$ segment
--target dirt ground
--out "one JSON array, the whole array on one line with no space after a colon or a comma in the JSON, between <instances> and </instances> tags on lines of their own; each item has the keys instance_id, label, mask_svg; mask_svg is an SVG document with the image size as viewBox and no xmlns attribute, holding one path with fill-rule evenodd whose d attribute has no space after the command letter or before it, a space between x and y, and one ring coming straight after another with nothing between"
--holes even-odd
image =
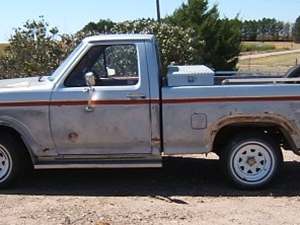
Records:
<instances>
[{"instance_id":1,"label":"dirt ground","mask_svg":"<svg viewBox=\"0 0 300 225\"><path fill-rule=\"evenodd\" d=\"M300 224L300 157L289 153L284 156L286 161L281 177L269 188L264 190L252 192L236 190L227 184L218 167L218 161L213 159L207 160L189 157L181 158L169 158L165 160L165 165L164 169L122 170L61 171L43 171L35 172L32 177L11 190L0 190L0 199L1 225L49 225L65 225L72 224L77 225L88 224L94 225L167 224L243 224L251 225L256 224L272 225L276 224Z\"/></svg>"}]
</instances>

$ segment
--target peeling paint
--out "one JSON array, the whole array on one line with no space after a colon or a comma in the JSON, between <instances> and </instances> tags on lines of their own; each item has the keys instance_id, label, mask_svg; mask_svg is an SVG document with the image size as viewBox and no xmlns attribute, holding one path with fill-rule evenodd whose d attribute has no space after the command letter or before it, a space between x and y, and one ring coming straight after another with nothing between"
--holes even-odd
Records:
<instances>
[{"instance_id":1,"label":"peeling paint","mask_svg":"<svg viewBox=\"0 0 300 225\"><path fill-rule=\"evenodd\" d=\"M78 142L77 141L79 137L79 135L75 132L71 132L73 133L69 133L68 138L72 143Z\"/></svg>"},{"instance_id":2,"label":"peeling paint","mask_svg":"<svg viewBox=\"0 0 300 225\"><path fill-rule=\"evenodd\" d=\"M296 124L294 120L289 120L283 116L274 113L268 112L269 113L257 114L245 114L225 116L218 120L214 123L209 126L207 134L205 137L205 141L208 145L212 152L212 147L215 138L218 132L224 127L233 125L252 124L257 125L261 124L268 125L275 125L280 127L284 133L288 135L291 139L295 141L292 137L295 136L299 136L300 134ZM296 144L298 143L293 143Z\"/></svg>"}]
</instances>

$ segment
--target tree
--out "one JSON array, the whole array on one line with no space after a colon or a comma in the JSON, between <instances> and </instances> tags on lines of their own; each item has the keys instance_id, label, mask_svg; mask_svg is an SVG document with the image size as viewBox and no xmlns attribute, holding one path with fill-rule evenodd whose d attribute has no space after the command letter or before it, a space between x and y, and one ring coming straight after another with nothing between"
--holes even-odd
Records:
<instances>
[{"instance_id":1,"label":"tree","mask_svg":"<svg viewBox=\"0 0 300 225\"><path fill-rule=\"evenodd\" d=\"M197 55L193 46L193 33L191 29L183 29L182 27L174 26L164 22L158 22L151 19L140 19L142 20L128 21L116 24L112 29L112 33L136 33L151 34L155 34L156 37L160 46L162 66L163 66L163 74L165 75L167 70L167 66L174 62L181 64L185 64L192 63Z\"/></svg>"},{"instance_id":2,"label":"tree","mask_svg":"<svg viewBox=\"0 0 300 225\"><path fill-rule=\"evenodd\" d=\"M106 20L98 20L100 21L96 23L92 22L91 22L85 26L82 30L82 32L86 33L93 32L91 33L96 32L100 34L104 34L111 33L111 29L117 24L113 22L112 21L108 19Z\"/></svg>"},{"instance_id":3,"label":"tree","mask_svg":"<svg viewBox=\"0 0 300 225\"><path fill-rule=\"evenodd\" d=\"M300 16L299 16L296 21L295 23L293 32L294 40L296 43L300 43Z\"/></svg>"},{"instance_id":4,"label":"tree","mask_svg":"<svg viewBox=\"0 0 300 225\"><path fill-rule=\"evenodd\" d=\"M58 41L58 30L56 27L50 28L48 23L42 18L38 21L27 21L22 28L15 29L14 33L8 42L10 42L9 47L5 50L5 54L0 59L0 72L2 77L7 78L19 76L36 75L46 74L55 69L65 54L66 49L61 47L61 41Z\"/></svg>"},{"instance_id":5,"label":"tree","mask_svg":"<svg viewBox=\"0 0 300 225\"><path fill-rule=\"evenodd\" d=\"M254 20L247 20L242 22L241 27L242 39L245 41L257 41L258 35L258 26L256 21Z\"/></svg>"},{"instance_id":6,"label":"tree","mask_svg":"<svg viewBox=\"0 0 300 225\"><path fill-rule=\"evenodd\" d=\"M10 44L4 55L0 57L0 70L1 78L6 78L43 75L48 74L58 66L61 62L75 47L81 40L87 36L99 34L103 32L104 24L111 24L107 21L103 21L99 24L95 26L90 24L81 31L73 35L59 34L58 28L50 28L47 22L43 18L38 21L27 21L23 27L16 29L10 40ZM181 64L185 64L193 62L196 55L192 46L192 30L179 27L164 23L159 23L156 21L148 19L141 19L143 20L129 21L116 24L108 29L110 33L148 33L155 34L160 44L161 55L163 67L163 74L165 74L168 66L172 61Z\"/></svg>"},{"instance_id":7,"label":"tree","mask_svg":"<svg viewBox=\"0 0 300 225\"><path fill-rule=\"evenodd\" d=\"M291 23L284 23L283 28L281 32L281 39L279 40L288 41L292 41L292 27L293 27Z\"/></svg>"},{"instance_id":8,"label":"tree","mask_svg":"<svg viewBox=\"0 0 300 225\"><path fill-rule=\"evenodd\" d=\"M291 24L282 22L275 19L264 18L260 20L246 20L241 22L241 26L242 38L243 41L280 41L278 40L286 41L290 41L291 39Z\"/></svg>"},{"instance_id":9,"label":"tree","mask_svg":"<svg viewBox=\"0 0 300 225\"><path fill-rule=\"evenodd\" d=\"M174 25L180 26L186 29L191 28L194 32L194 37L193 47L195 48L196 52L193 63L196 64L206 64L218 70L231 70L236 68L240 51L241 37L241 24L237 18L232 20L228 19L221 19L216 5L210 8L209 8L207 0L188 0L188 3L183 3L181 7L174 12L170 17L166 18L166 21Z\"/></svg>"}]
</instances>

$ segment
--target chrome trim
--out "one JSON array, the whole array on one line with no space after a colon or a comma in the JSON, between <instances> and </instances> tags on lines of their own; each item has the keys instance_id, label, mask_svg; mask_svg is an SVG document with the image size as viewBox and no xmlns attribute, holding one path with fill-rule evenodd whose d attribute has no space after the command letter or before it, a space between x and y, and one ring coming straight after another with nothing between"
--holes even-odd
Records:
<instances>
[{"instance_id":1,"label":"chrome trim","mask_svg":"<svg viewBox=\"0 0 300 225\"><path fill-rule=\"evenodd\" d=\"M35 165L34 168L36 170L59 169L104 169L109 168L113 169L124 168L162 168L162 163L150 163L148 164L66 164L40 165Z\"/></svg>"}]
</instances>

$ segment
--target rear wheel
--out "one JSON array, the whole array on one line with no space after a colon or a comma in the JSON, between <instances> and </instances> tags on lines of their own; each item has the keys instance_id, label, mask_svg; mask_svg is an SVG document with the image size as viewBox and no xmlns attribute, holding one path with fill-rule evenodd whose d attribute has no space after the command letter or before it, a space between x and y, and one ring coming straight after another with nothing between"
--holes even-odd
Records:
<instances>
[{"instance_id":1,"label":"rear wheel","mask_svg":"<svg viewBox=\"0 0 300 225\"><path fill-rule=\"evenodd\" d=\"M225 168L226 174L230 181L238 187L244 189L254 189L261 188L272 182L278 173L282 164L283 160L282 153L278 144L271 138L265 135L248 134L235 137L228 145L222 157L223 164Z\"/></svg>"}]
</instances>

